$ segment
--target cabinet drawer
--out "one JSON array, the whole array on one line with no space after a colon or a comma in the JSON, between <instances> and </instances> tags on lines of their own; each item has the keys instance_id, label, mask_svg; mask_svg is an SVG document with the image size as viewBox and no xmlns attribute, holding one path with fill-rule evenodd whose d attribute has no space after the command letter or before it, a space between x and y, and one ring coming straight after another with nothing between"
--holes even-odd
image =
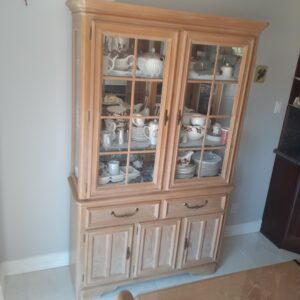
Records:
<instances>
[{"instance_id":1,"label":"cabinet drawer","mask_svg":"<svg viewBox=\"0 0 300 300\"><path fill-rule=\"evenodd\" d=\"M226 201L226 195L222 196L212 196L204 197L206 196L197 197L193 197L177 199L169 199L165 200L164 204L163 217L166 218L181 217L197 215L204 213L218 212L224 210Z\"/></svg>"},{"instance_id":2,"label":"cabinet drawer","mask_svg":"<svg viewBox=\"0 0 300 300\"><path fill-rule=\"evenodd\" d=\"M159 218L159 211L160 201L152 201L154 202L135 203L124 205L113 206L99 207L87 208L86 228L94 228L125 224L130 224L142 221L154 220Z\"/></svg>"}]
</instances>

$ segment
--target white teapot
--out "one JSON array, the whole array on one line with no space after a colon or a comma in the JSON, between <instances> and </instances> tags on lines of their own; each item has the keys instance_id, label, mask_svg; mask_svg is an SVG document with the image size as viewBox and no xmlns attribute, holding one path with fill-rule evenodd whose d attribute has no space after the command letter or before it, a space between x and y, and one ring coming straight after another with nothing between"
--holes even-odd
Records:
<instances>
[{"instance_id":1,"label":"white teapot","mask_svg":"<svg viewBox=\"0 0 300 300\"><path fill-rule=\"evenodd\" d=\"M146 53L141 56L139 56L137 61L137 65L141 72L145 75L153 77L158 77L162 76L163 70L163 62L160 58L160 55L155 52L155 48L152 48L151 52Z\"/></svg>"}]
</instances>

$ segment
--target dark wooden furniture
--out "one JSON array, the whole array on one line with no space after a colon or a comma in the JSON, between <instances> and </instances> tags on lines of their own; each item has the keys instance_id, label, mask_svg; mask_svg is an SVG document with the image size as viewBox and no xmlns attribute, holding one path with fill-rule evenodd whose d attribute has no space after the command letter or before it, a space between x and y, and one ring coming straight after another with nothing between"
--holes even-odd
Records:
<instances>
[{"instance_id":1,"label":"dark wooden furniture","mask_svg":"<svg viewBox=\"0 0 300 300\"><path fill-rule=\"evenodd\" d=\"M261 232L279 247L295 252L300 253L300 108L294 105L295 98L300 96L300 55L298 61L289 101L286 113L278 148L274 150L276 156L268 194L262 222Z\"/></svg>"}]
</instances>

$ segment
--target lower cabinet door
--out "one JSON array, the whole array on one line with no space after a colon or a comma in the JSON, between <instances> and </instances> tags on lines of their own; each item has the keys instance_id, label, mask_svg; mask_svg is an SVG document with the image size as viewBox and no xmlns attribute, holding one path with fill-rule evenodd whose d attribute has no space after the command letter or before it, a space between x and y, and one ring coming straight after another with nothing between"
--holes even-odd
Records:
<instances>
[{"instance_id":1,"label":"lower cabinet door","mask_svg":"<svg viewBox=\"0 0 300 300\"><path fill-rule=\"evenodd\" d=\"M207 263L216 261L216 258L220 235L221 228L222 224L223 214L219 213L220 214L203 215L184 218L182 221L182 226L180 244L178 254L178 262L177 264L178 268L187 268L196 266Z\"/></svg>"},{"instance_id":2,"label":"lower cabinet door","mask_svg":"<svg viewBox=\"0 0 300 300\"><path fill-rule=\"evenodd\" d=\"M179 235L180 219L170 219L166 220L137 224L137 234L135 250L135 259L133 268L135 277L145 276L155 274L167 272L176 268L176 259L178 239Z\"/></svg>"},{"instance_id":3,"label":"lower cabinet door","mask_svg":"<svg viewBox=\"0 0 300 300\"><path fill-rule=\"evenodd\" d=\"M104 284L105 283L117 281L129 278L130 274L131 251L132 245L133 225L126 226L121 226L101 229L90 232L87 233L87 238L86 249L87 257L85 281L86 285Z\"/></svg>"}]
</instances>

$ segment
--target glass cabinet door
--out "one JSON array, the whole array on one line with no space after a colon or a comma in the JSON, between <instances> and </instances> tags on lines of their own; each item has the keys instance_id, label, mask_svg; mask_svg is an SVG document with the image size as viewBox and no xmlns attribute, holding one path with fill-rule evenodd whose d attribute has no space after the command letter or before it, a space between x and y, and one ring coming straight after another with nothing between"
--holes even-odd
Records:
<instances>
[{"instance_id":1,"label":"glass cabinet door","mask_svg":"<svg viewBox=\"0 0 300 300\"><path fill-rule=\"evenodd\" d=\"M162 146L163 134L167 111L167 104L166 83L168 76L168 68L170 64L170 51L173 33L160 33L153 37L143 34L146 30L140 30L140 35L136 29L132 30L126 26L122 29L107 25L105 31L102 25L97 32L96 61L100 75L95 77L95 110L95 136L93 168L96 191L114 186L118 189L135 185L148 184L159 188L160 184L159 179L160 165L163 160Z\"/></svg>"},{"instance_id":2,"label":"glass cabinet door","mask_svg":"<svg viewBox=\"0 0 300 300\"><path fill-rule=\"evenodd\" d=\"M244 49L242 46L226 46L215 43L203 43L194 41L190 41L190 45L187 62L186 70L186 75L181 109L178 114L178 130L180 130L177 136L176 166L173 169L174 184L187 181L211 178L225 178L226 164L229 153L231 136L234 125L235 107L238 100L238 94L239 84L241 79L240 72Z\"/></svg>"}]
</instances>

